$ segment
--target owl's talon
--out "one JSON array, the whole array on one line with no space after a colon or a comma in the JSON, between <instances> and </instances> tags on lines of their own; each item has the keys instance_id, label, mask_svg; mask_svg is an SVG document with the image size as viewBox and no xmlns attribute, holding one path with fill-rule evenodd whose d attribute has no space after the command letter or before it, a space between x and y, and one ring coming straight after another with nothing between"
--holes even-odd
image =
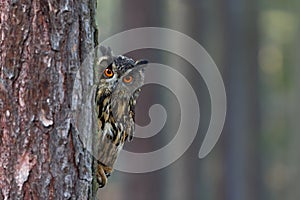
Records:
<instances>
[{"instance_id":1,"label":"owl's talon","mask_svg":"<svg viewBox=\"0 0 300 200\"><path fill-rule=\"evenodd\" d=\"M102 182L102 179L103 178L98 177L97 179L98 185L99 183L99 188L103 188L106 184L107 180L106 182L107 179L105 176L105 179L104 177Z\"/></svg>"},{"instance_id":2,"label":"owl's talon","mask_svg":"<svg viewBox=\"0 0 300 200\"><path fill-rule=\"evenodd\" d=\"M106 185L107 181L107 177L104 170L102 165L98 165L96 176L97 176L97 181L99 185L100 188L102 188Z\"/></svg>"},{"instance_id":3,"label":"owl's talon","mask_svg":"<svg viewBox=\"0 0 300 200\"><path fill-rule=\"evenodd\" d=\"M104 184L100 184L98 181L99 185L99 188L103 188L105 185Z\"/></svg>"}]
</instances>

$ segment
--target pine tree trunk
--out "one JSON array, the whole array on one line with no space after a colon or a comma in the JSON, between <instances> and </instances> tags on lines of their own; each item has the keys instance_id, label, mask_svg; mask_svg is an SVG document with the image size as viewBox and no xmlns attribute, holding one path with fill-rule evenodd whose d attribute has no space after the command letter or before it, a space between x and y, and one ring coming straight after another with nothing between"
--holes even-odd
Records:
<instances>
[{"instance_id":1,"label":"pine tree trunk","mask_svg":"<svg viewBox=\"0 0 300 200\"><path fill-rule=\"evenodd\" d=\"M95 1L91 0L74 1L70 0L49 0L2 0L0 4L0 164L0 199L88 199L91 194L92 170L92 159L88 153L83 150L80 140L73 130L70 113L72 88L76 72L79 68L82 61L96 44L95 38L96 30L94 24Z\"/></svg>"}]
</instances>

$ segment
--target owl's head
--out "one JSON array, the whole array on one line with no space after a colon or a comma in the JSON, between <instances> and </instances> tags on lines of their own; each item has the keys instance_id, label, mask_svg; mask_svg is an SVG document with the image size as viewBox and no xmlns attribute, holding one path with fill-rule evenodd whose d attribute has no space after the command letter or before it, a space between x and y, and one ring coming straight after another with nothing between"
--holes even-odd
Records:
<instances>
[{"instance_id":1,"label":"owl's head","mask_svg":"<svg viewBox=\"0 0 300 200\"><path fill-rule=\"evenodd\" d=\"M120 98L124 98L128 99L143 85L144 81L144 69L149 61L143 60L139 60L135 61L132 59L121 55L115 56L113 55L111 50L102 46L100 49L103 55L97 64L104 70L99 73L101 73L99 82L99 86L104 90L103 92L107 94L112 94L116 95Z\"/></svg>"}]
</instances>

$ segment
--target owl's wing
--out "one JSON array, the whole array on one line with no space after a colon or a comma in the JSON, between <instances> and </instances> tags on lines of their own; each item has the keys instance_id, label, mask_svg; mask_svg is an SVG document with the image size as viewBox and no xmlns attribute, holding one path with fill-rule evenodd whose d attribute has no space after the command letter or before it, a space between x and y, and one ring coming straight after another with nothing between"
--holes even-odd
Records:
<instances>
[{"instance_id":1,"label":"owl's wing","mask_svg":"<svg viewBox=\"0 0 300 200\"><path fill-rule=\"evenodd\" d=\"M134 136L135 130L135 110L136 100L140 93L141 89L139 89L135 91L130 99L129 104L129 123L127 124L127 128L126 132L128 136L127 140L131 142Z\"/></svg>"}]
</instances>

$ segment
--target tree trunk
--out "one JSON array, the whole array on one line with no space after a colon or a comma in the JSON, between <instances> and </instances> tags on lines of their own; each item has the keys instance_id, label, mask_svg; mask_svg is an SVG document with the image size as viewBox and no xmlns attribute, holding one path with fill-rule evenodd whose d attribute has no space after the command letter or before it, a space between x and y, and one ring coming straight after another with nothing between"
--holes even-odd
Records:
<instances>
[{"instance_id":1,"label":"tree trunk","mask_svg":"<svg viewBox=\"0 0 300 200\"><path fill-rule=\"evenodd\" d=\"M72 1L19 0L7 1L0 1L0 120L0 199L87 199L91 197L92 167L92 157L84 150L78 137L73 130L71 123L71 102L72 88L76 72L79 68L82 61L96 44L95 37L96 31L93 20L94 16L95 4L94 0Z\"/></svg>"},{"instance_id":2,"label":"tree trunk","mask_svg":"<svg viewBox=\"0 0 300 200\"><path fill-rule=\"evenodd\" d=\"M263 199L263 187L260 152L261 145L259 144L261 131L260 126L259 85L260 81L259 76L257 58L258 54L257 5L256 1L248 1L244 0L240 1L235 0L231 0L225 3L220 1L222 6L224 30L225 39L224 44L226 51L224 55L225 84L227 89L228 105L227 120L224 131L224 154L225 158L224 163L224 178L225 199L238 200Z\"/></svg>"}]
</instances>

